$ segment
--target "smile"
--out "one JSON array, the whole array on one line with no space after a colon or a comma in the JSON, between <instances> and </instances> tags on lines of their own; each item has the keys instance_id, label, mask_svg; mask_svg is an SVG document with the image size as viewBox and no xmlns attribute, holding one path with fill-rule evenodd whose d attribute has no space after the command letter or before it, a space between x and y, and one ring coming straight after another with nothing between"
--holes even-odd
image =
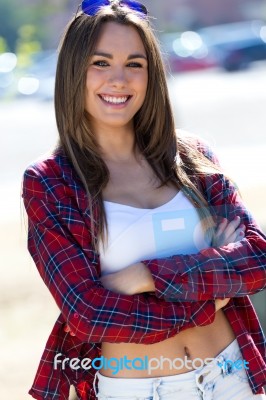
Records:
<instances>
[{"instance_id":1,"label":"smile","mask_svg":"<svg viewBox=\"0 0 266 400\"><path fill-rule=\"evenodd\" d=\"M124 104L128 101L131 96L122 96L118 97L105 95L100 95L101 99L110 104Z\"/></svg>"}]
</instances>

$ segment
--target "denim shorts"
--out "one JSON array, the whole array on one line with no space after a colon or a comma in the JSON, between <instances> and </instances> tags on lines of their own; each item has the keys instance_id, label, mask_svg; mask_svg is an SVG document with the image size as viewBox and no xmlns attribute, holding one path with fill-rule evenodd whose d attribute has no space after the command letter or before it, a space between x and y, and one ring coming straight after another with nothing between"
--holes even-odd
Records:
<instances>
[{"instance_id":1,"label":"denim shorts","mask_svg":"<svg viewBox=\"0 0 266 400\"><path fill-rule=\"evenodd\" d=\"M255 395L252 393L244 366L240 370L239 365L243 365L243 359L236 339L232 343L210 362L195 370L185 373L169 376L146 378L118 378L106 377L97 372L95 377L94 388L96 396L98 400L252 400L266 400L265 394ZM98 385L95 384L98 378Z\"/></svg>"}]
</instances>

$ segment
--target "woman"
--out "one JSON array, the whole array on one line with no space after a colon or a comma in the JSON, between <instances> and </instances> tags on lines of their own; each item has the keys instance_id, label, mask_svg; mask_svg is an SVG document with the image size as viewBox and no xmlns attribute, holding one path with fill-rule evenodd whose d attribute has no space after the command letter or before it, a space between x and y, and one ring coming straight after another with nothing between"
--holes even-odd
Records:
<instances>
[{"instance_id":1,"label":"woman","mask_svg":"<svg viewBox=\"0 0 266 400\"><path fill-rule=\"evenodd\" d=\"M98 399L207 399L265 399L262 388L266 381L265 341L255 313L247 296L266 288L266 239L242 204L233 185L221 173L214 157L203 142L175 131L161 57L144 6L134 1L83 1L82 11L70 22L60 47L55 88L55 110L60 139L58 147L51 156L29 167L24 175L23 196L29 219L29 250L45 283L51 292L61 312L48 341L30 394L37 399L67 399L70 383L75 386L80 399L95 399L92 378L97 377L94 387ZM101 364L101 360L163 359L165 365L150 370L124 365L115 375L111 363ZM78 361L89 357L92 361L101 353L100 368L79 368ZM177 368L176 360L188 361ZM195 369L196 360L206 362Z\"/></svg>"}]
</instances>

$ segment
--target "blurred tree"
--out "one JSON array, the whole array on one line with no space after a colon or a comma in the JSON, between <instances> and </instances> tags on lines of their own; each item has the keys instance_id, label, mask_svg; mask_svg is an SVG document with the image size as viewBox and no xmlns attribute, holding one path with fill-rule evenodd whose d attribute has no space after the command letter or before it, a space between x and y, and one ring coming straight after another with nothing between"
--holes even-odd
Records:
<instances>
[{"instance_id":1,"label":"blurred tree","mask_svg":"<svg viewBox=\"0 0 266 400\"><path fill-rule=\"evenodd\" d=\"M5 38L6 43L7 45L7 49L14 52L17 34L17 26L18 28L17 19L17 14L14 0L9 0L8 2L4 0L0 0L0 36L4 38Z\"/></svg>"},{"instance_id":2,"label":"blurred tree","mask_svg":"<svg viewBox=\"0 0 266 400\"><path fill-rule=\"evenodd\" d=\"M21 68L27 67L31 62L31 55L41 50L41 45L40 41L36 40L36 26L32 25L23 25L23 26L19 28L19 36L17 42L16 51L18 58L18 66Z\"/></svg>"},{"instance_id":3,"label":"blurred tree","mask_svg":"<svg viewBox=\"0 0 266 400\"><path fill-rule=\"evenodd\" d=\"M2 37L0 35L0 54L6 52L7 50L7 45L6 40Z\"/></svg>"},{"instance_id":4,"label":"blurred tree","mask_svg":"<svg viewBox=\"0 0 266 400\"><path fill-rule=\"evenodd\" d=\"M50 28L52 21L56 15L61 14L65 7L69 5L69 0L20 0L19 5L17 0L0 0L0 36L4 37L7 43L8 50L15 52L17 45L20 46L21 40L21 28L28 25L35 27L34 40L41 43L44 48L49 47L49 44L54 33Z\"/></svg>"}]
</instances>

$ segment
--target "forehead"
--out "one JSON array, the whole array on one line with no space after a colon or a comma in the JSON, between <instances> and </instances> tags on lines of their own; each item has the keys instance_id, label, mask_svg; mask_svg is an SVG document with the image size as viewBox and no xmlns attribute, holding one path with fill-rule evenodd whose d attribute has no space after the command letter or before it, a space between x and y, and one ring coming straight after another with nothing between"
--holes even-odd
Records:
<instances>
[{"instance_id":1,"label":"forehead","mask_svg":"<svg viewBox=\"0 0 266 400\"><path fill-rule=\"evenodd\" d=\"M113 49L118 51L121 50L127 50L129 54L130 52L140 51L146 54L145 48L141 38L137 30L133 26L129 25L125 25L114 22L105 22L102 26L99 37L96 44L96 50L109 50Z\"/></svg>"}]
</instances>

